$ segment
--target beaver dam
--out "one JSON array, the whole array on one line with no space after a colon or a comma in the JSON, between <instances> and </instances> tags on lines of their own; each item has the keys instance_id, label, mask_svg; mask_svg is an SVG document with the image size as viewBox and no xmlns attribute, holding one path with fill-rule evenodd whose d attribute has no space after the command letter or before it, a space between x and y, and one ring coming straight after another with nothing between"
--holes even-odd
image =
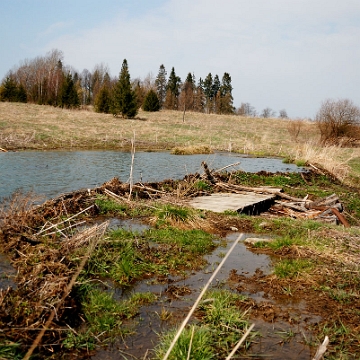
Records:
<instances>
[{"instance_id":1,"label":"beaver dam","mask_svg":"<svg viewBox=\"0 0 360 360\"><path fill-rule=\"evenodd\" d=\"M204 174L191 174L180 180L168 180L157 183L123 183L115 178L98 187L61 195L40 205L32 195L13 194L3 205L0 215L0 237L2 253L0 303L0 359L213 359L247 358L258 359L360 359L360 286L359 265L360 261L359 202L359 190L347 188L321 170L302 173L257 173L213 171L204 164ZM220 207L222 197L232 198L230 206ZM243 203L243 198L250 195L259 201Z\"/></svg>"}]
</instances>

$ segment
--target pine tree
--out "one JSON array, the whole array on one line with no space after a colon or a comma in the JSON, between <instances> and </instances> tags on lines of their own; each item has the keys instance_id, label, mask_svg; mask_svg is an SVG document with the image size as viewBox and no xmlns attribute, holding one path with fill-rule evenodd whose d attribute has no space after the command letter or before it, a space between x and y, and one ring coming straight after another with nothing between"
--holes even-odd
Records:
<instances>
[{"instance_id":1,"label":"pine tree","mask_svg":"<svg viewBox=\"0 0 360 360\"><path fill-rule=\"evenodd\" d=\"M180 91L181 81L180 77L176 75L174 67L172 67L171 73L170 73L167 85L167 90L165 103L167 109L177 110L178 106L178 99Z\"/></svg>"},{"instance_id":2,"label":"pine tree","mask_svg":"<svg viewBox=\"0 0 360 360\"><path fill-rule=\"evenodd\" d=\"M99 91L96 97L95 102L95 110L96 112L105 113L110 113L112 109L112 99L111 92L109 88L109 87L104 84Z\"/></svg>"},{"instance_id":3,"label":"pine tree","mask_svg":"<svg viewBox=\"0 0 360 360\"><path fill-rule=\"evenodd\" d=\"M195 77L190 73L188 73L187 77L182 87L182 88L179 101L180 103L180 108L184 110L193 110L194 106L195 85Z\"/></svg>"},{"instance_id":4,"label":"pine tree","mask_svg":"<svg viewBox=\"0 0 360 360\"><path fill-rule=\"evenodd\" d=\"M196 93L194 99L194 110L198 112L204 112L205 106L205 98L203 82L202 78L200 78L198 82L198 84L196 88Z\"/></svg>"},{"instance_id":5,"label":"pine tree","mask_svg":"<svg viewBox=\"0 0 360 360\"><path fill-rule=\"evenodd\" d=\"M107 113L111 113L113 102L111 84L111 80L109 74L106 72L104 76L103 83L94 100L94 104L95 110L96 112Z\"/></svg>"},{"instance_id":6,"label":"pine tree","mask_svg":"<svg viewBox=\"0 0 360 360\"><path fill-rule=\"evenodd\" d=\"M150 89L146 96L144 100L143 106L143 110L146 111L152 112L159 111L160 109L160 102L156 93L153 89Z\"/></svg>"},{"instance_id":7,"label":"pine tree","mask_svg":"<svg viewBox=\"0 0 360 360\"><path fill-rule=\"evenodd\" d=\"M0 97L1 101L17 102L18 93L18 90L16 81L11 77L13 76L7 76L3 82L1 86Z\"/></svg>"},{"instance_id":8,"label":"pine tree","mask_svg":"<svg viewBox=\"0 0 360 360\"><path fill-rule=\"evenodd\" d=\"M221 96L219 92L220 91L221 83L218 75L216 74L213 81L212 88L212 100L213 98L212 107L212 112L217 113L219 113L220 112L219 107L220 109L220 100Z\"/></svg>"},{"instance_id":9,"label":"pine tree","mask_svg":"<svg viewBox=\"0 0 360 360\"><path fill-rule=\"evenodd\" d=\"M75 84L72 76L70 72L66 75L67 76L63 75L63 79L62 86L60 92L60 105L63 109L63 107L70 108L74 108L79 107L80 103L80 102Z\"/></svg>"},{"instance_id":10,"label":"pine tree","mask_svg":"<svg viewBox=\"0 0 360 360\"><path fill-rule=\"evenodd\" d=\"M220 96L219 113L224 114L233 114L235 110L233 105L232 88L233 90L231 83L231 76L227 73L225 72L222 78L222 82L219 90L220 94Z\"/></svg>"},{"instance_id":11,"label":"pine tree","mask_svg":"<svg viewBox=\"0 0 360 360\"><path fill-rule=\"evenodd\" d=\"M137 115L138 109L137 105L135 92L131 89L130 76L128 68L127 60L124 58L121 70L119 75L119 79L115 87L114 96L114 104L113 111L114 115L121 113L123 118L133 118Z\"/></svg>"},{"instance_id":12,"label":"pine tree","mask_svg":"<svg viewBox=\"0 0 360 360\"><path fill-rule=\"evenodd\" d=\"M203 83L203 86L205 98L205 106L207 113L210 113L212 109L213 91L213 80L212 75L210 72L205 79Z\"/></svg>"},{"instance_id":13,"label":"pine tree","mask_svg":"<svg viewBox=\"0 0 360 360\"><path fill-rule=\"evenodd\" d=\"M18 87L17 101L20 102L26 103L27 101L27 95L25 87L21 84Z\"/></svg>"},{"instance_id":14,"label":"pine tree","mask_svg":"<svg viewBox=\"0 0 360 360\"><path fill-rule=\"evenodd\" d=\"M155 81L156 91L157 89L157 95L160 102L161 107L162 107L165 101L166 95L167 85L167 81L166 79L167 73L163 64L161 65L160 66L159 71Z\"/></svg>"}]
</instances>

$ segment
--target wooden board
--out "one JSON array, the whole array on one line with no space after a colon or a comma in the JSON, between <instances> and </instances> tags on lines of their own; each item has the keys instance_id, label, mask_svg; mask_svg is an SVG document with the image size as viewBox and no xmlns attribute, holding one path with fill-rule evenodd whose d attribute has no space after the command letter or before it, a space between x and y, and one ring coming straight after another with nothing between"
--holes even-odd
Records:
<instances>
[{"instance_id":1,"label":"wooden board","mask_svg":"<svg viewBox=\"0 0 360 360\"><path fill-rule=\"evenodd\" d=\"M209 210L220 213L227 210L254 215L268 210L274 202L276 195L272 194L261 194L250 192L244 192L243 194L225 193L218 193L207 196L196 197L189 202L191 206L197 209Z\"/></svg>"}]
</instances>

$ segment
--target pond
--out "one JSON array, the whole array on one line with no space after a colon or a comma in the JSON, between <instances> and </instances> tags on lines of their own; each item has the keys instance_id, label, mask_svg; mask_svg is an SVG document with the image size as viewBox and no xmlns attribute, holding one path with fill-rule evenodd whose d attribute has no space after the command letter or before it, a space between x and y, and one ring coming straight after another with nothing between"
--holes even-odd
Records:
<instances>
[{"instance_id":1,"label":"pond","mask_svg":"<svg viewBox=\"0 0 360 360\"><path fill-rule=\"evenodd\" d=\"M69 192L84 188L92 188L100 185L114 177L118 177L123 182L129 181L131 162L131 153L116 151L34 151L30 152L16 152L0 153L0 201L9 196L17 190L24 192L32 191L47 198L55 197L63 193ZM218 153L207 155L173 155L168 152L136 152L133 167L133 182L156 182L168 179L182 179L186 174L198 172L202 172L201 162L205 160L211 169L218 169L240 161L240 165L234 166L230 170L238 169L249 172L257 172L263 170L271 172L295 172L304 170L292 164L283 164L282 159L249 157L231 153Z\"/></svg>"}]
</instances>

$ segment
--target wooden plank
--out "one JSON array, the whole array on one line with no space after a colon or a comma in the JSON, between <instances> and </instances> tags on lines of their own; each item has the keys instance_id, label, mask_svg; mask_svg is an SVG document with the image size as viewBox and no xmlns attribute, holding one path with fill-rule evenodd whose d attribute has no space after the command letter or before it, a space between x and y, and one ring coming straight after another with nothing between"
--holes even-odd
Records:
<instances>
[{"instance_id":1,"label":"wooden plank","mask_svg":"<svg viewBox=\"0 0 360 360\"><path fill-rule=\"evenodd\" d=\"M258 214L264 211L267 211L274 202L276 197L276 194L261 194L249 192L245 192L241 194L227 193L220 193L212 194L209 196L196 197L188 202L191 206L197 209L210 210L214 212L223 212L227 210L250 214Z\"/></svg>"}]
</instances>

